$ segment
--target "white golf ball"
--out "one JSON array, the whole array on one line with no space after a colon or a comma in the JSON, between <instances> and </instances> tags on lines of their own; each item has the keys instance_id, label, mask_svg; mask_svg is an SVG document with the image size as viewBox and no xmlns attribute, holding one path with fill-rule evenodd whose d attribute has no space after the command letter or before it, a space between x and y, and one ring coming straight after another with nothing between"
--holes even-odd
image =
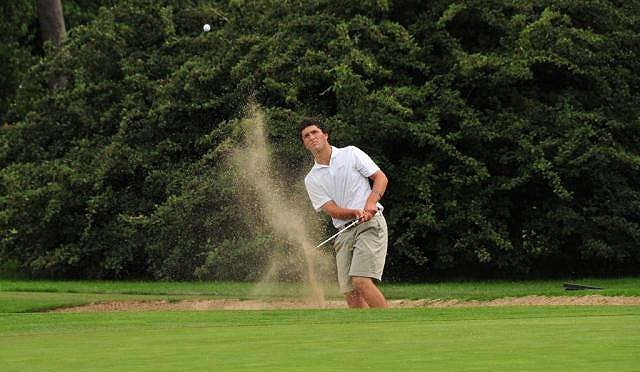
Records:
<instances>
[{"instance_id":1,"label":"white golf ball","mask_svg":"<svg viewBox=\"0 0 640 372\"><path fill-rule=\"evenodd\" d=\"M208 24L204 24L203 28L204 32L209 32L211 28L212 27Z\"/></svg>"}]
</instances>

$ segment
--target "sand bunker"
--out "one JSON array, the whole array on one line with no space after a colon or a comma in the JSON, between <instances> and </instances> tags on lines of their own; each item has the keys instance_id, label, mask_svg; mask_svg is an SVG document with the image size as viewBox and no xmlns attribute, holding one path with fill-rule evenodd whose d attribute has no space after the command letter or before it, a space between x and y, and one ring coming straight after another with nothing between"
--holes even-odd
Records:
<instances>
[{"instance_id":1,"label":"sand bunker","mask_svg":"<svg viewBox=\"0 0 640 372\"><path fill-rule=\"evenodd\" d=\"M188 300L176 302L164 301L117 301L96 303L80 306L50 310L54 312L99 312L122 311L193 311L216 310L257 310L280 309L326 309L347 308L345 302L341 300L330 300L321 304L301 301L284 301L221 299L211 300ZM486 301L440 300L436 299L414 300L392 300L388 301L390 308L445 307L498 306L568 305L640 305L640 297L588 295L586 296L557 296L551 297L543 296L510 297Z\"/></svg>"}]
</instances>

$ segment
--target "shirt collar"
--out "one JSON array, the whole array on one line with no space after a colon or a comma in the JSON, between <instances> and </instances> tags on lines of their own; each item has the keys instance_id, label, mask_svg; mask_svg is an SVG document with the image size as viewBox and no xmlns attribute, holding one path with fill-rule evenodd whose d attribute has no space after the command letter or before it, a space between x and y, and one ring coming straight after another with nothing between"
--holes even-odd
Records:
<instances>
[{"instance_id":1,"label":"shirt collar","mask_svg":"<svg viewBox=\"0 0 640 372\"><path fill-rule=\"evenodd\" d=\"M337 154L337 148L333 146L331 146L332 151L331 152L330 163L327 165L317 163L314 158L314 164L313 169L326 168L330 167L331 164L335 158Z\"/></svg>"}]
</instances>

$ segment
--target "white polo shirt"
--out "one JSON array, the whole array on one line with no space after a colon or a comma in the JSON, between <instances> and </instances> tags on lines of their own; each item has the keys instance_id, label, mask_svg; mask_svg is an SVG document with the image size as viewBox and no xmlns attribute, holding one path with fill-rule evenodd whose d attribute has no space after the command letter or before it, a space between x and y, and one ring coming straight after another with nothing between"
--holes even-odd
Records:
<instances>
[{"instance_id":1,"label":"white polo shirt","mask_svg":"<svg viewBox=\"0 0 640 372\"><path fill-rule=\"evenodd\" d=\"M305 186L312 204L316 211L320 211L322 206L329 201L333 200L339 208L363 209L370 194L371 190L368 178L380 169L366 153L354 146L339 148L333 146L329 165L320 164L316 162L305 178ZM332 218L335 227L339 227L349 221ZM384 208L378 203L378 208L381 212Z\"/></svg>"}]
</instances>

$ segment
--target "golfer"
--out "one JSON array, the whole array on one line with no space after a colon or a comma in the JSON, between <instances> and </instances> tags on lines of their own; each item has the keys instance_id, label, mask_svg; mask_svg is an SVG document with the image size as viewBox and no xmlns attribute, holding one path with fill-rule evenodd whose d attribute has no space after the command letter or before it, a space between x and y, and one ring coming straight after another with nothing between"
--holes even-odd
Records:
<instances>
[{"instance_id":1,"label":"golfer","mask_svg":"<svg viewBox=\"0 0 640 372\"><path fill-rule=\"evenodd\" d=\"M386 221L382 214L383 207L378 202L385 192L388 181L386 176L366 153L353 146L337 148L329 144L327 128L317 119L309 118L302 120L299 131L304 146L314 157L314 165L305 178L305 186L312 204L316 211L322 210L331 216L334 226L339 229L355 218L361 222L337 237L334 243L339 286L349 307L388 307L385 298L373 280L381 281L386 256L388 240ZM372 179L372 187L368 181Z\"/></svg>"}]
</instances>

